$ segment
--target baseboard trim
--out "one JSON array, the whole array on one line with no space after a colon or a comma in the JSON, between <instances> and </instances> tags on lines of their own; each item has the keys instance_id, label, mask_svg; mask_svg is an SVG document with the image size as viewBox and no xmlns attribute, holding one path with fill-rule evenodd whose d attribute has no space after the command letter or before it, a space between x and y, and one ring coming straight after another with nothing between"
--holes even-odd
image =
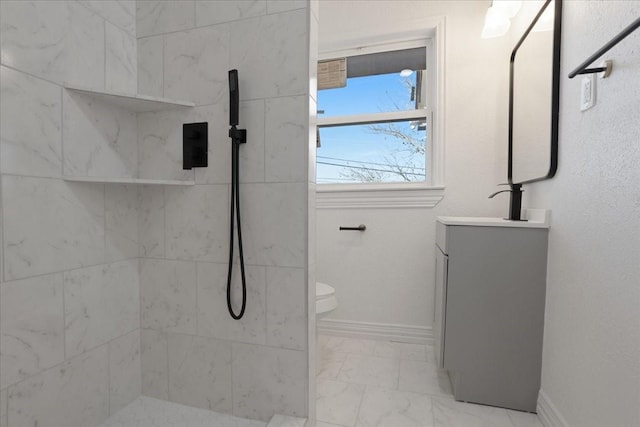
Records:
<instances>
[{"instance_id":1,"label":"baseboard trim","mask_svg":"<svg viewBox=\"0 0 640 427\"><path fill-rule=\"evenodd\" d=\"M558 410L545 393L541 389L538 394L537 409L537 414L544 427L570 427Z\"/></svg>"},{"instance_id":2,"label":"baseboard trim","mask_svg":"<svg viewBox=\"0 0 640 427\"><path fill-rule=\"evenodd\" d=\"M432 328L419 326L363 322L329 319L319 319L317 323L318 332L333 335L344 336L358 338L364 338L421 344L433 344L433 335Z\"/></svg>"}]
</instances>

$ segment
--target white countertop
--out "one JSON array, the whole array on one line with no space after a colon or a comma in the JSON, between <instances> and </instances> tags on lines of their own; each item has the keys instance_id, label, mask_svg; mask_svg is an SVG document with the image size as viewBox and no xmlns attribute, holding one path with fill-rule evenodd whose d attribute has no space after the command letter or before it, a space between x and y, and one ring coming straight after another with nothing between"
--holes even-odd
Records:
<instances>
[{"instance_id":1,"label":"white countertop","mask_svg":"<svg viewBox=\"0 0 640 427\"><path fill-rule=\"evenodd\" d=\"M438 216L437 221L443 224L448 225L480 226L495 227L535 228L550 228L550 211L545 209L526 209L523 216L528 221L513 221L502 218L492 217L464 217Z\"/></svg>"}]
</instances>

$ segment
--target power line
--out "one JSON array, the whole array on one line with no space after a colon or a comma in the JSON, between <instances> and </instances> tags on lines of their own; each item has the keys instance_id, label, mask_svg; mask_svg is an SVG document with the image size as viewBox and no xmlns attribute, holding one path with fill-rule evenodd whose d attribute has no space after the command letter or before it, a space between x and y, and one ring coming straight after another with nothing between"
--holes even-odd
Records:
<instances>
[{"instance_id":1,"label":"power line","mask_svg":"<svg viewBox=\"0 0 640 427\"><path fill-rule=\"evenodd\" d=\"M386 163L382 163L368 162L349 159L336 158L332 157L322 156L317 156L317 158L341 161L351 162L363 164L367 164L383 166L393 166L393 164ZM411 169L425 170L425 168L419 167L413 167L412 165Z\"/></svg>"},{"instance_id":2,"label":"power line","mask_svg":"<svg viewBox=\"0 0 640 427\"><path fill-rule=\"evenodd\" d=\"M322 162L318 161L317 163L326 165L342 167L354 169L377 171L391 173L399 173L398 171L383 169L370 168L366 167L354 166L339 164L326 162ZM424 176L424 174L415 173L409 172L403 172L403 174L410 175L420 176Z\"/></svg>"}]
</instances>

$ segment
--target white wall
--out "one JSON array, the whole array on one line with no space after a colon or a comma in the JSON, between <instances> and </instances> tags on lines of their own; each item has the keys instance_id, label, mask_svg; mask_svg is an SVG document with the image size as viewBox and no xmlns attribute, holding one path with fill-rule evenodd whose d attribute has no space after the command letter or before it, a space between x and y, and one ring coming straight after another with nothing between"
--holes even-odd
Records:
<instances>
[{"instance_id":1,"label":"white wall","mask_svg":"<svg viewBox=\"0 0 640 427\"><path fill-rule=\"evenodd\" d=\"M550 208L553 212L550 236L542 382L542 391L569 427L624 427L640 425L640 188L640 36L638 29L603 57L614 61L613 73L609 78L597 80L597 105L584 113L579 111L580 76L570 81L566 76L574 68L640 15L640 1L569 1L564 3L559 151L559 170L554 179L525 187L525 205Z\"/></svg>"},{"instance_id":2,"label":"white wall","mask_svg":"<svg viewBox=\"0 0 640 427\"><path fill-rule=\"evenodd\" d=\"M340 306L327 317L336 320L408 325L429 329L433 321L435 218L440 215L483 216L507 215L508 194L490 200L486 197L496 190L496 184L506 181L508 82L510 43L505 38L485 40L479 38L488 1L375 1L375 8L364 2L349 2L325 1L320 4L320 52L345 39L358 39L379 35L382 30L392 33L424 28L425 18L445 16L446 35L445 104L446 123L445 134L445 197L435 208L379 209L318 209L317 214L317 278L335 286ZM361 223L368 225L365 233L338 232L339 225L357 225Z\"/></svg>"}]
</instances>

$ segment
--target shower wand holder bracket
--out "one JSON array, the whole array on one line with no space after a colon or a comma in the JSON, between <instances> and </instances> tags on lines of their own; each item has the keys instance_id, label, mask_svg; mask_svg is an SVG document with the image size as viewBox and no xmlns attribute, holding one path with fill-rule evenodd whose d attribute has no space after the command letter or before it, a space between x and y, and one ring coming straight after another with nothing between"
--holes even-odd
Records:
<instances>
[{"instance_id":1,"label":"shower wand holder bracket","mask_svg":"<svg viewBox=\"0 0 640 427\"><path fill-rule=\"evenodd\" d=\"M232 126L229 130L229 136L232 140L232 143L236 143L241 144L246 143L247 133L248 132L244 129L238 129L234 126Z\"/></svg>"},{"instance_id":2,"label":"shower wand holder bracket","mask_svg":"<svg viewBox=\"0 0 640 427\"><path fill-rule=\"evenodd\" d=\"M199 123L195 123L183 124L183 170L189 170L195 167L208 167L208 122L201 122Z\"/></svg>"}]
</instances>

